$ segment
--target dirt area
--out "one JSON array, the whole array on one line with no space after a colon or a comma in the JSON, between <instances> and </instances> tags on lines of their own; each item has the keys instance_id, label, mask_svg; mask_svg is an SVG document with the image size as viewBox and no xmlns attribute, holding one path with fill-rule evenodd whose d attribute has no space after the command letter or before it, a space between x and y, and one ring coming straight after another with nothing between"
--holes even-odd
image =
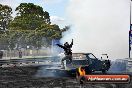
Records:
<instances>
[{"instance_id":1,"label":"dirt area","mask_svg":"<svg viewBox=\"0 0 132 88\"><path fill-rule=\"evenodd\" d=\"M39 66L30 66L26 67L12 67L0 68L0 88L132 88L132 82L129 84L87 84L81 85L77 82L75 78L66 77L64 78L43 77L39 77L39 78L35 76L36 73L39 68Z\"/></svg>"}]
</instances>

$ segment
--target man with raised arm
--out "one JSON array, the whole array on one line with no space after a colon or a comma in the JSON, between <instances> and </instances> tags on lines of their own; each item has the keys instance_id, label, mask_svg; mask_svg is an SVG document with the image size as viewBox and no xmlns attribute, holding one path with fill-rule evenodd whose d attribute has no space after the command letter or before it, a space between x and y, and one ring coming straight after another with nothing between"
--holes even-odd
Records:
<instances>
[{"instance_id":1,"label":"man with raised arm","mask_svg":"<svg viewBox=\"0 0 132 88\"><path fill-rule=\"evenodd\" d=\"M73 43L73 38L71 44L67 43L69 42L64 43L64 45L57 44L58 46L64 49L65 53L64 52L65 56L64 58L62 58L61 63L63 67L61 68L64 68L64 60L69 60L71 64L72 60L72 50L71 50Z\"/></svg>"}]
</instances>

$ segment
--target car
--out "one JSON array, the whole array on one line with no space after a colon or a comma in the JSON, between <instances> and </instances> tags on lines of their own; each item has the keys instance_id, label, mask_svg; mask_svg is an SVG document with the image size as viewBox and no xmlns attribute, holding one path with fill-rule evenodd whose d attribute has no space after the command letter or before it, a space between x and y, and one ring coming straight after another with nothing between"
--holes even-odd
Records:
<instances>
[{"instance_id":1,"label":"car","mask_svg":"<svg viewBox=\"0 0 132 88\"><path fill-rule=\"evenodd\" d=\"M96 71L100 71L104 74L108 71L111 65L110 60L105 60L96 58L92 53L73 53L73 55L72 64L70 61L66 60L65 63L65 70L69 71L69 73L76 74L74 73L79 74L79 70L77 69L84 69L86 74L90 74L96 72Z\"/></svg>"}]
</instances>

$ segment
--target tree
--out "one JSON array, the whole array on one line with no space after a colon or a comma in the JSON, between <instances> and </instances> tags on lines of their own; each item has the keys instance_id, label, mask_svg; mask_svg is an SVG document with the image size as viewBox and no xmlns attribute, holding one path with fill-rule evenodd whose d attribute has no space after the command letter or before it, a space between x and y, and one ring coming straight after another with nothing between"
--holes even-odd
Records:
<instances>
[{"instance_id":1,"label":"tree","mask_svg":"<svg viewBox=\"0 0 132 88\"><path fill-rule=\"evenodd\" d=\"M9 50L23 48L27 48L27 46L30 46L38 50L39 49L43 46L48 47L51 45L51 41L54 39L58 39L62 38L62 32L64 32L68 30L69 28L69 26L64 27L66 28L60 29L58 25L54 24L53 26L50 21L50 17L48 12L43 10L43 8L37 5L35 5L32 3L22 3L17 7L16 8L17 13L16 16L12 21L11 19L12 9L8 6L0 5L0 21L5 22L6 20L6 26L2 26L4 30L5 29L9 29L5 31L0 31L0 45L5 46L1 48L7 49L11 49ZM5 47L7 48L4 48Z\"/></svg>"},{"instance_id":2,"label":"tree","mask_svg":"<svg viewBox=\"0 0 132 88\"><path fill-rule=\"evenodd\" d=\"M50 46L52 41L52 39L58 39L62 38L62 32L58 25L54 24L55 25L43 24L42 26L37 29L36 30L36 35L37 33L36 37L39 38L40 38L41 42L43 39L47 44L48 42L47 46Z\"/></svg>"},{"instance_id":3,"label":"tree","mask_svg":"<svg viewBox=\"0 0 132 88\"><path fill-rule=\"evenodd\" d=\"M18 39L20 44L17 45L23 44L20 46L24 46L23 47L27 45L31 46L38 49L42 47L43 46L47 46L51 44L51 40L54 39L60 39L62 36L62 32L58 25L51 25L49 13L47 11L43 11L43 8L37 5L35 5L32 3L21 3L17 8L16 6L17 15L12 22L10 22L9 28L10 26L10 31L17 31L16 35L17 34L21 34L18 36L17 37ZM42 41L45 40L45 42ZM19 32L21 33L18 33Z\"/></svg>"},{"instance_id":4,"label":"tree","mask_svg":"<svg viewBox=\"0 0 132 88\"><path fill-rule=\"evenodd\" d=\"M8 31L7 31L2 34L0 34L0 48L3 49L9 49L7 50L11 49L14 49L16 42L16 40L15 33L12 33Z\"/></svg>"},{"instance_id":5,"label":"tree","mask_svg":"<svg viewBox=\"0 0 132 88\"><path fill-rule=\"evenodd\" d=\"M0 49L7 49L9 42L7 37L5 33L6 31L9 27L8 27L11 20L12 20L12 15L11 17L12 12L12 8L10 6L6 5L4 5L0 4Z\"/></svg>"},{"instance_id":6,"label":"tree","mask_svg":"<svg viewBox=\"0 0 132 88\"><path fill-rule=\"evenodd\" d=\"M12 18L11 13L12 15L12 8L7 5L4 5L0 4L0 30L4 30L8 29L8 25Z\"/></svg>"},{"instance_id":7,"label":"tree","mask_svg":"<svg viewBox=\"0 0 132 88\"><path fill-rule=\"evenodd\" d=\"M17 15L11 23L10 26L11 29L21 30L19 29L24 30L34 30L39 27L42 25L40 24L47 23L45 24L50 24L50 17L48 12L47 11L43 11L43 8L37 5L35 5L32 3L21 3L17 8L16 6Z\"/></svg>"},{"instance_id":8,"label":"tree","mask_svg":"<svg viewBox=\"0 0 132 88\"><path fill-rule=\"evenodd\" d=\"M17 31L16 35L17 34L18 35L19 34L21 35L17 36L17 39L19 43L17 43L18 47L20 46L22 47L26 47L28 45L32 46L36 48L41 47L42 36L43 38L44 36L39 35L39 33L35 30L38 29L40 27L41 27L42 24L46 24L50 25L50 17L48 12L47 11L43 11L43 8L37 5L35 5L32 3L21 3L17 8L16 6L17 15L14 19L10 24L9 27L10 27L10 31Z\"/></svg>"}]
</instances>

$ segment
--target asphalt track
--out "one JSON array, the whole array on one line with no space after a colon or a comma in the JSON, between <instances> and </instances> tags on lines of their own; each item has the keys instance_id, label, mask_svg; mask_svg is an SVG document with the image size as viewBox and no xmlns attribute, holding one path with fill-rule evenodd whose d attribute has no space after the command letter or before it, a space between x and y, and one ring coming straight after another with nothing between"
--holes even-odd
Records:
<instances>
[{"instance_id":1,"label":"asphalt track","mask_svg":"<svg viewBox=\"0 0 132 88\"><path fill-rule=\"evenodd\" d=\"M63 70L56 69L48 70L46 68L57 67L59 63L60 59L56 57L48 57L50 58L39 59L33 60L35 59L26 60L28 61L24 60L18 61L18 59L15 63L15 65L12 63L4 63L4 65L0 67L0 88L132 88L132 82L131 82L128 84L93 84L84 84L82 85L78 83L75 77L69 77L68 74L67 76ZM11 62L11 61L7 61L7 62ZM58 63L56 63L57 61ZM113 74L115 74L114 72Z\"/></svg>"}]
</instances>

